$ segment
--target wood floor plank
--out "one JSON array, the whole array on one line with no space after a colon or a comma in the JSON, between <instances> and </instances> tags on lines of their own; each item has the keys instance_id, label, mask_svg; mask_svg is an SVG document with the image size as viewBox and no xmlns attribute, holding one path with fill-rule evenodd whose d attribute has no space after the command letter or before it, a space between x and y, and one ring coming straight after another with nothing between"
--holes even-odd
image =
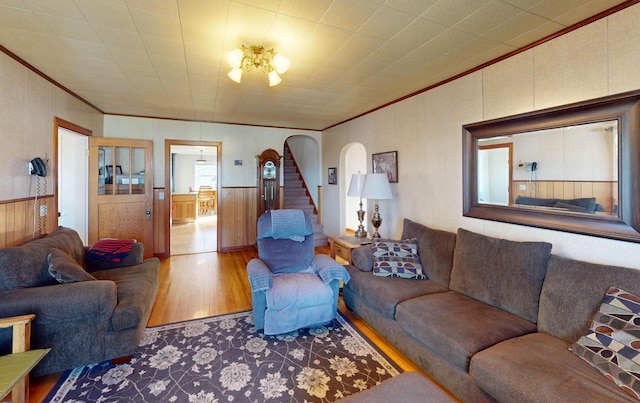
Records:
<instances>
[{"instance_id":1,"label":"wood floor plank","mask_svg":"<svg viewBox=\"0 0 640 403\"><path fill-rule=\"evenodd\" d=\"M250 259L257 257L257 252L253 250L219 253L204 253L175 256L161 260L159 290L147 326L156 326L170 323L251 309L251 294L245 268ZM339 309L369 338L384 352L400 365L406 371L415 371L423 373L418 367L387 342L355 314L349 311L340 299ZM30 401L38 402L43 400L56 383L61 373L32 378L30 385ZM316 253L329 254L329 247L318 247Z\"/></svg>"}]
</instances>

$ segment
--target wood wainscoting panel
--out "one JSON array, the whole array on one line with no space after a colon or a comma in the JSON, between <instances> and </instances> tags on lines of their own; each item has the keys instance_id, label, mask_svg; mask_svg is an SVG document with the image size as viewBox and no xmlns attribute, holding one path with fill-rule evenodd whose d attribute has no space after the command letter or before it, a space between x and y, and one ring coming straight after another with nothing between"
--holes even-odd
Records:
<instances>
[{"instance_id":1,"label":"wood wainscoting panel","mask_svg":"<svg viewBox=\"0 0 640 403\"><path fill-rule=\"evenodd\" d=\"M46 214L42 217L37 217L34 224L34 208L35 198L15 200L11 200L0 202L0 247L5 247L19 245L29 240L52 231L57 221L53 209L53 197L50 195L39 198L39 203L46 207ZM39 231L42 224L42 233Z\"/></svg>"},{"instance_id":2,"label":"wood wainscoting panel","mask_svg":"<svg viewBox=\"0 0 640 403\"><path fill-rule=\"evenodd\" d=\"M221 190L218 203L219 213L219 220L221 243L221 252L244 249L255 245L256 235L257 188L253 187L226 187Z\"/></svg>"}]
</instances>

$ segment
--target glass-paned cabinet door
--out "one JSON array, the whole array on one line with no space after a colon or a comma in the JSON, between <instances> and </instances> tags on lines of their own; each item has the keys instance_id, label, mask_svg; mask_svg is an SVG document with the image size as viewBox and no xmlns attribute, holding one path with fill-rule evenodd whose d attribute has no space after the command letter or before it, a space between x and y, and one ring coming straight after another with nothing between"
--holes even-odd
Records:
<instances>
[{"instance_id":1,"label":"glass-paned cabinet door","mask_svg":"<svg viewBox=\"0 0 640 403\"><path fill-rule=\"evenodd\" d=\"M145 149L141 147L115 146L100 146L98 149L98 164L99 168L98 183L98 195L114 195L141 194L145 194Z\"/></svg>"}]
</instances>

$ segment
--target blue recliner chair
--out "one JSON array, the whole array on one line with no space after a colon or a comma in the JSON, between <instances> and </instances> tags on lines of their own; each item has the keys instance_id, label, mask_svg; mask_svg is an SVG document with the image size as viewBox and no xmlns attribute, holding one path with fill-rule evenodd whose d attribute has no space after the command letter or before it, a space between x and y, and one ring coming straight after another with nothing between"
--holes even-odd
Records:
<instances>
[{"instance_id":1,"label":"blue recliner chair","mask_svg":"<svg viewBox=\"0 0 640 403\"><path fill-rule=\"evenodd\" d=\"M337 309L340 281L347 283L350 277L345 268L327 255L314 255L314 241L313 226L309 217L302 210L284 209L265 212L258 220L258 231L257 242L259 258L251 260L246 267L251 287L254 320L257 331L263 329L266 335L282 334L303 328L326 324L335 318Z\"/></svg>"}]
</instances>

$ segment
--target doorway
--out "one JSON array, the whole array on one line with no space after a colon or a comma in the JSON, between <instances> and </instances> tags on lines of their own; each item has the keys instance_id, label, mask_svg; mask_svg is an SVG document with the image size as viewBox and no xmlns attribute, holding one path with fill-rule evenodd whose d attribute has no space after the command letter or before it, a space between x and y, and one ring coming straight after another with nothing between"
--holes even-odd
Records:
<instances>
[{"instance_id":1,"label":"doorway","mask_svg":"<svg viewBox=\"0 0 640 403\"><path fill-rule=\"evenodd\" d=\"M483 168L478 170L486 175L478 177L478 202L482 203L502 205L509 205L511 201L512 167L513 143L499 144L480 146L478 150L478 166Z\"/></svg>"},{"instance_id":2,"label":"doorway","mask_svg":"<svg viewBox=\"0 0 640 403\"><path fill-rule=\"evenodd\" d=\"M58 118L55 118L54 126L55 156L56 161L54 174L56 179L55 200L55 210L57 214L57 225L73 229L77 232L84 244L88 245L88 153L89 137L93 132Z\"/></svg>"},{"instance_id":3,"label":"doorway","mask_svg":"<svg viewBox=\"0 0 640 403\"><path fill-rule=\"evenodd\" d=\"M168 255L179 255L197 253L214 252L219 249L218 222L219 169L220 165L220 143L210 142L175 140L165 140L165 179L166 227Z\"/></svg>"}]
</instances>

